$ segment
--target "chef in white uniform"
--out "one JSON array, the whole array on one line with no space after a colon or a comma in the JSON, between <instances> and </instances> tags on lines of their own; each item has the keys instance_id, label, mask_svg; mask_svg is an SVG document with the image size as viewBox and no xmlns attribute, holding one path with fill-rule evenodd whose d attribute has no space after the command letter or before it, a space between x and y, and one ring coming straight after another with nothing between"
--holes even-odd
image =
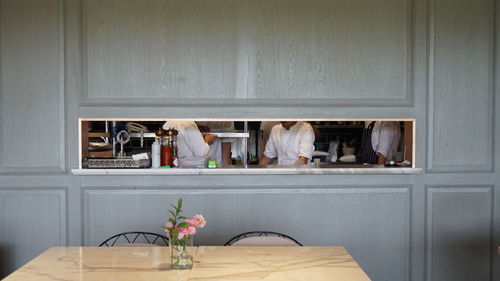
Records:
<instances>
[{"instance_id":1,"label":"chef in white uniform","mask_svg":"<svg viewBox=\"0 0 500 281\"><path fill-rule=\"evenodd\" d=\"M385 164L387 160L395 159L401 137L401 129L400 122L394 121L377 121L374 125L371 137L371 140L373 151L375 151L378 156L378 164Z\"/></svg>"},{"instance_id":2,"label":"chef in white uniform","mask_svg":"<svg viewBox=\"0 0 500 281\"><path fill-rule=\"evenodd\" d=\"M278 121L262 121L260 127L261 134L261 138L259 141L259 159L263 157L263 154L265 150L266 145L270 136L271 131L273 127L280 124L280 122Z\"/></svg>"},{"instance_id":3,"label":"chef in white uniform","mask_svg":"<svg viewBox=\"0 0 500 281\"><path fill-rule=\"evenodd\" d=\"M207 158L210 152L209 145L213 143L217 137L211 134L202 134L195 123L192 121L180 121L172 120L167 122L163 125L163 129L167 130L171 128L176 129L178 132L177 140L178 154L179 167L204 167Z\"/></svg>"},{"instance_id":4,"label":"chef in white uniform","mask_svg":"<svg viewBox=\"0 0 500 281\"><path fill-rule=\"evenodd\" d=\"M297 165L309 163L312 157L312 153L314 150L314 143L315 137L313 128L309 123L298 121L281 121L280 124L274 126L271 131L270 136L265 148L264 155L260 160L259 165L268 165L274 157L278 159L278 165Z\"/></svg>"},{"instance_id":5,"label":"chef in white uniform","mask_svg":"<svg viewBox=\"0 0 500 281\"><path fill-rule=\"evenodd\" d=\"M234 143L234 138L217 138L210 146L210 151L207 159L212 159L216 161L218 167L222 167L224 165L231 165L231 151L232 143ZM208 132L223 132L227 133L235 131L234 122L230 121L197 121L196 123L200 129L204 127L208 128Z\"/></svg>"}]
</instances>

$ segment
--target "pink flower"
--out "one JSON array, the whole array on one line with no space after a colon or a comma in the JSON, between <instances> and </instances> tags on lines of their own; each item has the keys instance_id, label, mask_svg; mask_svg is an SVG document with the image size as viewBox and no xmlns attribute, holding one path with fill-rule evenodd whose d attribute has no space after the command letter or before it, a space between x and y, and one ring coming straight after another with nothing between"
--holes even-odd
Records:
<instances>
[{"instance_id":1,"label":"pink flower","mask_svg":"<svg viewBox=\"0 0 500 281\"><path fill-rule=\"evenodd\" d=\"M202 228L206 225L206 221L202 214L198 214L194 216L192 220L189 221L193 222L193 224L189 223L191 225Z\"/></svg>"},{"instance_id":2,"label":"pink flower","mask_svg":"<svg viewBox=\"0 0 500 281\"><path fill-rule=\"evenodd\" d=\"M173 224L171 222L167 222L165 226L167 228L163 230L168 234L169 234L170 230L168 230L173 228Z\"/></svg>"},{"instance_id":3,"label":"pink flower","mask_svg":"<svg viewBox=\"0 0 500 281\"><path fill-rule=\"evenodd\" d=\"M179 233L182 233L186 235L194 235L196 232L196 228L192 226L190 226L186 228L179 228L177 229Z\"/></svg>"},{"instance_id":4,"label":"pink flower","mask_svg":"<svg viewBox=\"0 0 500 281\"><path fill-rule=\"evenodd\" d=\"M188 227L187 230L188 234L193 235L196 233L196 228L192 226Z\"/></svg>"},{"instance_id":5,"label":"pink flower","mask_svg":"<svg viewBox=\"0 0 500 281\"><path fill-rule=\"evenodd\" d=\"M179 232L178 235L178 239L183 239L183 238L185 234L181 232Z\"/></svg>"},{"instance_id":6,"label":"pink flower","mask_svg":"<svg viewBox=\"0 0 500 281\"><path fill-rule=\"evenodd\" d=\"M191 226L196 226L196 221L194 220L188 219L183 220Z\"/></svg>"}]
</instances>

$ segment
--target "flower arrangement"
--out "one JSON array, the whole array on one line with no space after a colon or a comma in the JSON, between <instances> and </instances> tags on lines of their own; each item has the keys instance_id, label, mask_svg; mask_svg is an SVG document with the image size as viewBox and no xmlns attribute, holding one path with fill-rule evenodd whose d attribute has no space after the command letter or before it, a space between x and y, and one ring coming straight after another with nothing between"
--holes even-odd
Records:
<instances>
[{"instance_id":1,"label":"flower arrangement","mask_svg":"<svg viewBox=\"0 0 500 281\"><path fill-rule=\"evenodd\" d=\"M172 215L171 216L165 226L162 227L168 235L170 240L171 258L171 264L172 268L191 268L193 264L193 258L189 253L187 248L189 239L196 233L196 228L202 228L206 225L206 221L202 214L197 214L191 219L182 215L182 197L177 201L177 206L170 204L174 208L168 212Z\"/></svg>"}]
</instances>

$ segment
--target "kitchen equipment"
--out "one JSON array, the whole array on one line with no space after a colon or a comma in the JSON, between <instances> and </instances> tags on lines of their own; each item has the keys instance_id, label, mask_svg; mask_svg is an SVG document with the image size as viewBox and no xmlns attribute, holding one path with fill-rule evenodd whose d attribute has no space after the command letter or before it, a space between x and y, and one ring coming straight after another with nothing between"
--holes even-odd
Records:
<instances>
[{"instance_id":1,"label":"kitchen equipment","mask_svg":"<svg viewBox=\"0 0 500 281\"><path fill-rule=\"evenodd\" d=\"M159 137L157 137L157 138L153 144L152 145L152 168L159 168L160 166L160 148Z\"/></svg>"},{"instance_id":2,"label":"kitchen equipment","mask_svg":"<svg viewBox=\"0 0 500 281\"><path fill-rule=\"evenodd\" d=\"M354 155L355 153L355 148L353 147L343 147L342 149L343 155Z\"/></svg>"},{"instance_id":3,"label":"kitchen equipment","mask_svg":"<svg viewBox=\"0 0 500 281\"><path fill-rule=\"evenodd\" d=\"M339 158L340 163L341 162L350 163L354 163L356 162L356 158L355 155L345 155Z\"/></svg>"},{"instance_id":4,"label":"kitchen equipment","mask_svg":"<svg viewBox=\"0 0 500 281\"><path fill-rule=\"evenodd\" d=\"M157 136L161 137L167 135L167 131L160 127L158 130L156 130L154 134Z\"/></svg>"},{"instance_id":5,"label":"kitchen equipment","mask_svg":"<svg viewBox=\"0 0 500 281\"><path fill-rule=\"evenodd\" d=\"M141 124L133 122L128 122L126 126L127 126L128 133L129 132L139 132L140 134L140 142L141 148L143 147L144 143L144 133L148 132L148 131L147 127Z\"/></svg>"},{"instance_id":6,"label":"kitchen equipment","mask_svg":"<svg viewBox=\"0 0 500 281\"><path fill-rule=\"evenodd\" d=\"M171 163L169 165L172 167L177 167L179 166L178 159L178 155L177 138L178 132L176 129L172 128L171 127L168 131L167 129L167 135L169 136L169 140L168 145L170 146L172 155Z\"/></svg>"},{"instance_id":7,"label":"kitchen equipment","mask_svg":"<svg viewBox=\"0 0 500 281\"><path fill-rule=\"evenodd\" d=\"M338 153L339 141L337 140L333 141L330 141L328 153L330 162L337 162L338 157Z\"/></svg>"},{"instance_id":8,"label":"kitchen equipment","mask_svg":"<svg viewBox=\"0 0 500 281\"><path fill-rule=\"evenodd\" d=\"M207 163L207 168L215 168L217 167L216 162L215 160L208 160Z\"/></svg>"},{"instance_id":9,"label":"kitchen equipment","mask_svg":"<svg viewBox=\"0 0 500 281\"><path fill-rule=\"evenodd\" d=\"M322 162L327 162L328 154L329 156L328 152L320 151L313 151L312 155L312 159L315 164L317 159L318 161Z\"/></svg>"},{"instance_id":10,"label":"kitchen equipment","mask_svg":"<svg viewBox=\"0 0 500 281\"><path fill-rule=\"evenodd\" d=\"M111 150L113 146L108 143L100 142L89 142L89 148L98 149L102 149L107 150L107 149Z\"/></svg>"},{"instance_id":11,"label":"kitchen equipment","mask_svg":"<svg viewBox=\"0 0 500 281\"><path fill-rule=\"evenodd\" d=\"M89 142L88 150L88 154L87 154L89 158L111 158L112 156L112 145L107 143L99 142Z\"/></svg>"},{"instance_id":12,"label":"kitchen equipment","mask_svg":"<svg viewBox=\"0 0 500 281\"><path fill-rule=\"evenodd\" d=\"M82 164L88 168L100 169L131 168L149 168L151 165L150 159L145 159L135 160L130 157L126 157L122 158L110 158L112 159L104 158L88 158L84 160Z\"/></svg>"},{"instance_id":13,"label":"kitchen equipment","mask_svg":"<svg viewBox=\"0 0 500 281\"><path fill-rule=\"evenodd\" d=\"M398 166L396 161L394 160L388 160L385 164L384 166L389 167L394 167Z\"/></svg>"},{"instance_id":14,"label":"kitchen equipment","mask_svg":"<svg viewBox=\"0 0 500 281\"><path fill-rule=\"evenodd\" d=\"M123 130L119 132L116 137L117 138L117 142L120 143L121 147L118 157L123 158L121 157L125 157L124 148L124 144L128 143L130 140L130 136L126 130Z\"/></svg>"}]
</instances>

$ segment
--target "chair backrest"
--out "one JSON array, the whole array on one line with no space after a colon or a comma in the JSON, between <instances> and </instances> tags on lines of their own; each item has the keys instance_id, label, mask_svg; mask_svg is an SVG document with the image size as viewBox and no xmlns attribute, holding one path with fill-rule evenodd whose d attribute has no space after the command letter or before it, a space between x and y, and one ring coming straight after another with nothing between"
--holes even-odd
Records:
<instances>
[{"instance_id":1,"label":"chair backrest","mask_svg":"<svg viewBox=\"0 0 500 281\"><path fill-rule=\"evenodd\" d=\"M126 232L117 234L107 239L98 246L102 247L127 246L168 246L168 238L164 236L155 233L147 232Z\"/></svg>"},{"instance_id":2,"label":"chair backrest","mask_svg":"<svg viewBox=\"0 0 500 281\"><path fill-rule=\"evenodd\" d=\"M254 231L240 234L234 237L224 244L227 246L301 246L303 245L293 238L287 235L281 233L266 231Z\"/></svg>"}]
</instances>

